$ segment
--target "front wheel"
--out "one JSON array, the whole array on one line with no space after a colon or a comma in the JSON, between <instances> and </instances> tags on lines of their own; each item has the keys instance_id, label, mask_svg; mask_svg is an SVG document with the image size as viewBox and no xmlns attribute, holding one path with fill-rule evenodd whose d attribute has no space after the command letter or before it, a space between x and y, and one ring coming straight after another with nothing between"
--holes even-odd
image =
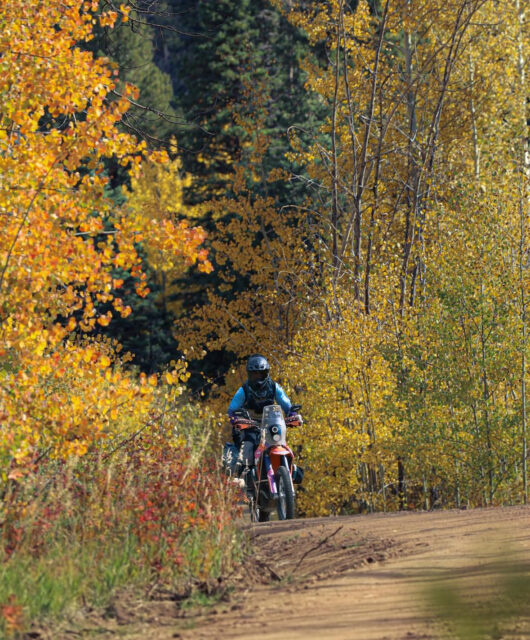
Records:
<instances>
[{"instance_id":1,"label":"front wheel","mask_svg":"<svg viewBox=\"0 0 530 640\"><path fill-rule=\"evenodd\" d=\"M295 494L289 471L286 467L282 466L278 468L276 476L276 481L278 493L277 511L279 520L292 519L294 518L295 506Z\"/></svg>"}]
</instances>

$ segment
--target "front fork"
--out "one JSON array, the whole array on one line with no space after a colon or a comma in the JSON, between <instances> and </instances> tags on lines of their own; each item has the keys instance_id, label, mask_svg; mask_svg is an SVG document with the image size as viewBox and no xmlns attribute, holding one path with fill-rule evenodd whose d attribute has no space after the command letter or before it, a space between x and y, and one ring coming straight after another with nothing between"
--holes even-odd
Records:
<instances>
[{"instance_id":1,"label":"front fork","mask_svg":"<svg viewBox=\"0 0 530 640\"><path fill-rule=\"evenodd\" d=\"M270 493L273 497L277 495L277 489L274 475L274 471L271 464L270 457L264 452L257 452L255 468L257 472L257 483L258 489L266 479Z\"/></svg>"},{"instance_id":2,"label":"front fork","mask_svg":"<svg viewBox=\"0 0 530 640\"><path fill-rule=\"evenodd\" d=\"M272 496L275 496L277 493L277 489L273 470L269 456L268 455L264 457L264 459L266 472L270 491Z\"/></svg>"},{"instance_id":3,"label":"front fork","mask_svg":"<svg viewBox=\"0 0 530 640\"><path fill-rule=\"evenodd\" d=\"M275 479L274 471L271 463L269 455L262 455L261 466L258 482L261 481L261 478L267 477L268 484L271 496L275 497L278 495L278 491ZM289 469L289 463L286 456L282 456L281 465L285 466Z\"/></svg>"}]
</instances>

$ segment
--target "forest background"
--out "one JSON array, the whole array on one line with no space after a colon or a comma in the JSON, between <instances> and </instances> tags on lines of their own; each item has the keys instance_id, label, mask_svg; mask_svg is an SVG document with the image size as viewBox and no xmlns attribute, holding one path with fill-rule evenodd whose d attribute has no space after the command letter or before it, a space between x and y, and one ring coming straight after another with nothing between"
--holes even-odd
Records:
<instances>
[{"instance_id":1,"label":"forest background","mask_svg":"<svg viewBox=\"0 0 530 640\"><path fill-rule=\"evenodd\" d=\"M9 0L0 11L1 114L0 367L2 578L0 592L5 629L17 629L24 617L57 613L82 596L103 601L118 584L165 579L184 589L216 576L237 559L241 544L231 519L232 497L215 468L227 402L244 379L244 360L259 351L271 360L274 376L302 406L306 424L291 438L307 474L298 508L305 516L392 509L507 504L527 501L527 396L530 176L529 28L526 3L519 0L332 0L316 3L298 0L84 2L41 0L37 13L20 0ZM52 567L75 555L76 561L60 580ZM40 597L25 600L28 580L41 584ZM77 579L96 555L98 568L89 578Z\"/></svg>"}]
</instances>

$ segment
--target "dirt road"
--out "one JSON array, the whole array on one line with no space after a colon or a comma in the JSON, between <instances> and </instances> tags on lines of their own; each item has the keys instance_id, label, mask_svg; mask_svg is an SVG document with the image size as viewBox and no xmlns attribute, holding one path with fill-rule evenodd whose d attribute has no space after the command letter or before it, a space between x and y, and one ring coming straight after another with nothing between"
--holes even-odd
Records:
<instances>
[{"instance_id":1,"label":"dirt road","mask_svg":"<svg viewBox=\"0 0 530 640\"><path fill-rule=\"evenodd\" d=\"M274 567L282 578L266 586L251 588L235 610L202 619L192 631L180 633L182 638L259 638L263 640L327 639L332 640L406 640L443 637L443 626L431 617L427 598L432 583L446 578L469 591L474 601L487 599L490 586L495 583L498 569L494 564L510 549L521 561L530 559L530 508L513 507L500 509L360 516L255 526L255 534L269 552L270 563L259 557L261 575L267 574L268 567ZM283 544L291 547L293 559L283 565L273 562L274 550ZM530 638L530 627L523 629L520 625L509 637ZM289 574L299 564L292 578Z\"/></svg>"},{"instance_id":2,"label":"dirt road","mask_svg":"<svg viewBox=\"0 0 530 640\"><path fill-rule=\"evenodd\" d=\"M499 568L494 564L510 550L521 567L530 559L530 506L467 511L385 514L306 520L253 525L250 530L258 551L239 576L231 578L232 591L229 598L215 606L207 615L176 617L173 603L153 603L150 616L124 625L114 633L97 636L161 640L180 638L184 640L256 638L263 640L396 640L437 639L446 637L444 624L433 616L428 597L434 584L448 582L464 589L481 617L487 618L490 609L487 600L498 577ZM496 638L530 639L530 620L522 620L497 633Z\"/></svg>"}]
</instances>

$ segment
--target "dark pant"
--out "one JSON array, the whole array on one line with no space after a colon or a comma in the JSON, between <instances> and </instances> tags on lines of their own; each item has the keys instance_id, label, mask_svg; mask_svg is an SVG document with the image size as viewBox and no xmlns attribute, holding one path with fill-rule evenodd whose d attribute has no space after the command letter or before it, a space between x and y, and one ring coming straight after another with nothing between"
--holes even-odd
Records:
<instances>
[{"instance_id":1,"label":"dark pant","mask_svg":"<svg viewBox=\"0 0 530 640\"><path fill-rule=\"evenodd\" d=\"M261 434L259 429L247 429L241 430L234 428L232 430L232 435L234 443L239 450L238 465L240 468L240 472L245 467L249 467L254 465L254 456L256 449L259 444Z\"/></svg>"}]
</instances>

